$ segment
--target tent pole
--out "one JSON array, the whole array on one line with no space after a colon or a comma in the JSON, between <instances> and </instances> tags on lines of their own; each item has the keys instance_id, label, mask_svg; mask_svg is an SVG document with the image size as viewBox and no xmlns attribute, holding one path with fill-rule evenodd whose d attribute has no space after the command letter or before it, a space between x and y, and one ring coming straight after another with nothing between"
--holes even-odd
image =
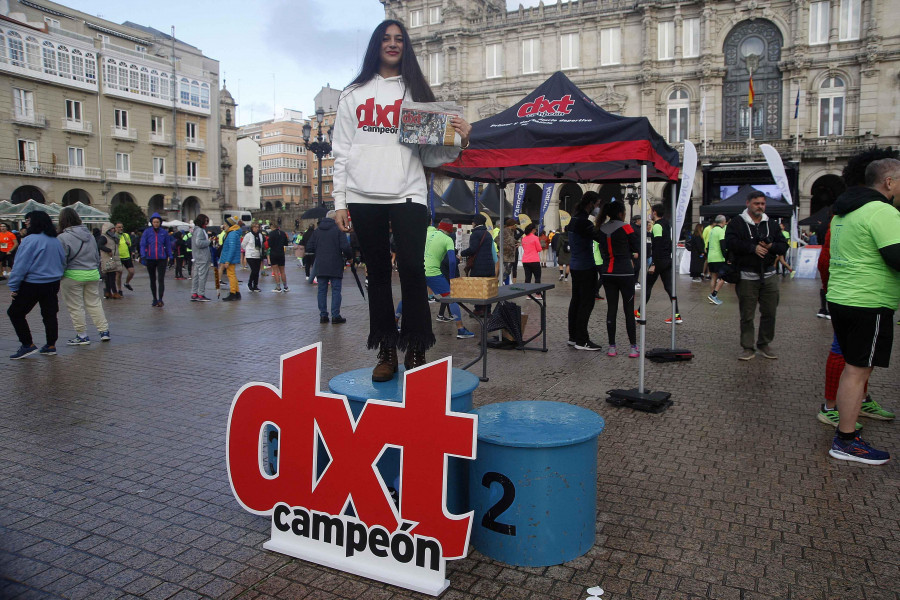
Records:
<instances>
[{"instance_id":1,"label":"tent pole","mask_svg":"<svg viewBox=\"0 0 900 600\"><path fill-rule=\"evenodd\" d=\"M673 185L671 191L671 209L670 226L672 242L672 313L671 349L674 350L676 346L677 282L677 273L680 269L680 263L676 262L677 254L677 241L680 236L680 231L675 233L675 225L677 225L677 185Z\"/></svg>"},{"instance_id":2,"label":"tent pole","mask_svg":"<svg viewBox=\"0 0 900 600\"><path fill-rule=\"evenodd\" d=\"M504 268L503 253L504 212L506 197L506 182L504 179L503 168L499 168L500 174L500 196L499 219L499 227L500 233L498 236L498 261L500 265L499 272L499 281L498 286L503 286Z\"/></svg>"},{"instance_id":3,"label":"tent pole","mask_svg":"<svg viewBox=\"0 0 900 600\"><path fill-rule=\"evenodd\" d=\"M646 246L647 238L646 215L647 187L647 165L642 163L641 170L641 210L640 261L640 282L641 286L640 295L640 340L639 375L639 386L638 390L642 395L645 391L644 381L645 377L645 362L646 340L645 334L646 314L646 289L647 267Z\"/></svg>"}]
</instances>

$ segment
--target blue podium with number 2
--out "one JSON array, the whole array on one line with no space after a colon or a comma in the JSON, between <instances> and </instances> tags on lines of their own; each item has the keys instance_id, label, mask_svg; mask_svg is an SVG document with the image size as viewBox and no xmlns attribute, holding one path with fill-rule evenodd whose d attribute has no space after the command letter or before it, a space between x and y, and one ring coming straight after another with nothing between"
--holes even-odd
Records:
<instances>
[{"instance_id":1,"label":"blue podium with number 2","mask_svg":"<svg viewBox=\"0 0 900 600\"><path fill-rule=\"evenodd\" d=\"M518 401L486 405L474 411L479 417L477 458L469 468L469 508L475 510L471 539L472 545L486 556L511 565L536 567L561 564L583 555L593 546L595 537L597 459L598 437L605 425L603 418L590 410L560 402Z\"/></svg>"}]
</instances>

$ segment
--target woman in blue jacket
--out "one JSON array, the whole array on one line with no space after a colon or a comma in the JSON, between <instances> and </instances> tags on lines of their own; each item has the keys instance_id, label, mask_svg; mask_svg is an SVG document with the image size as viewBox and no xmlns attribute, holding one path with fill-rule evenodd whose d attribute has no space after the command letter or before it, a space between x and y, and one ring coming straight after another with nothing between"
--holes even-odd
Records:
<instances>
[{"instance_id":1,"label":"woman in blue jacket","mask_svg":"<svg viewBox=\"0 0 900 600\"><path fill-rule=\"evenodd\" d=\"M167 230L162 227L162 219L158 213L153 213L150 220L151 226L144 229L140 243L140 255L149 273L151 292L153 296L153 307L164 307L163 298L165 288L164 278L168 261L173 255L172 249L173 241Z\"/></svg>"},{"instance_id":2,"label":"woman in blue jacket","mask_svg":"<svg viewBox=\"0 0 900 600\"><path fill-rule=\"evenodd\" d=\"M9 275L8 284L12 297L12 302L7 312L21 344L20 348L10 358L16 360L38 352L25 316L39 303L46 334L46 345L39 350L41 354L56 355L55 343L58 337L58 295L61 279L65 271L66 259L62 245L57 238L57 233L48 214L41 211L34 211L25 218L29 220L28 234L19 245L13 269Z\"/></svg>"}]
</instances>

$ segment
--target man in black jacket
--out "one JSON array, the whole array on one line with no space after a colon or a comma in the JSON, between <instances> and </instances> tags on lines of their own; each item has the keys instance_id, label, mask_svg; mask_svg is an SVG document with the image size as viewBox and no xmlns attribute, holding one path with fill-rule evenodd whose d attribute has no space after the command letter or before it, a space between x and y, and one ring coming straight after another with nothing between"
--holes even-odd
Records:
<instances>
[{"instance_id":1,"label":"man in black jacket","mask_svg":"<svg viewBox=\"0 0 900 600\"><path fill-rule=\"evenodd\" d=\"M787 243L777 227L765 214L766 197L761 191L752 191L748 197L746 210L729 222L725 234L726 248L731 254L731 261L739 267L741 276L736 288L739 304L742 353L738 356L739 360L752 360L755 356L757 348L765 358L774 359L778 358L770 346L775 334L776 313L779 300L779 285L775 270L776 257L787 253ZM757 304L759 305L760 321L758 337L755 336L754 320Z\"/></svg>"},{"instance_id":2,"label":"man in black jacket","mask_svg":"<svg viewBox=\"0 0 900 600\"><path fill-rule=\"evenodd\" d=\"M673 300L672 277L673 271L671 225L665 217L666 211L664 204L657 204L652 207L652 215L653 225L651 231L651 249L652 263L648 269L647 278L646 302L649 303L653 286L658 278L662 277L664 288L671 300ZM683 323L679 310L676 298L676 323ZM666 323L671 324L671 314L666 319Z\"/></svg>"}]
</instances>

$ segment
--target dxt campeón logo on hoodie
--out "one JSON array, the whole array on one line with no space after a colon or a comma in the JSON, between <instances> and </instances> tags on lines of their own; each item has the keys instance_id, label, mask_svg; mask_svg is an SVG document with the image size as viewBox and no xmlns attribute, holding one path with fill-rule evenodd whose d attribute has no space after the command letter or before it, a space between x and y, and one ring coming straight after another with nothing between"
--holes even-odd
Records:
<instances>
[{"instance_id":1,"label":"dxt campe\u00f3n logo on hoodie","mask_svg":"<svg viewBox=\"0 0 900 600\"><path fill-rule=\"evenodd\" d=\"M356 115L358 122L358 127L364 131L382 134L395 134L398 132L401 104L402 106L402 98L391 104L383 106L375 103L375 98L371 97L364 102L358 105L356 109Z\"/></svg>"}]
</instances>

